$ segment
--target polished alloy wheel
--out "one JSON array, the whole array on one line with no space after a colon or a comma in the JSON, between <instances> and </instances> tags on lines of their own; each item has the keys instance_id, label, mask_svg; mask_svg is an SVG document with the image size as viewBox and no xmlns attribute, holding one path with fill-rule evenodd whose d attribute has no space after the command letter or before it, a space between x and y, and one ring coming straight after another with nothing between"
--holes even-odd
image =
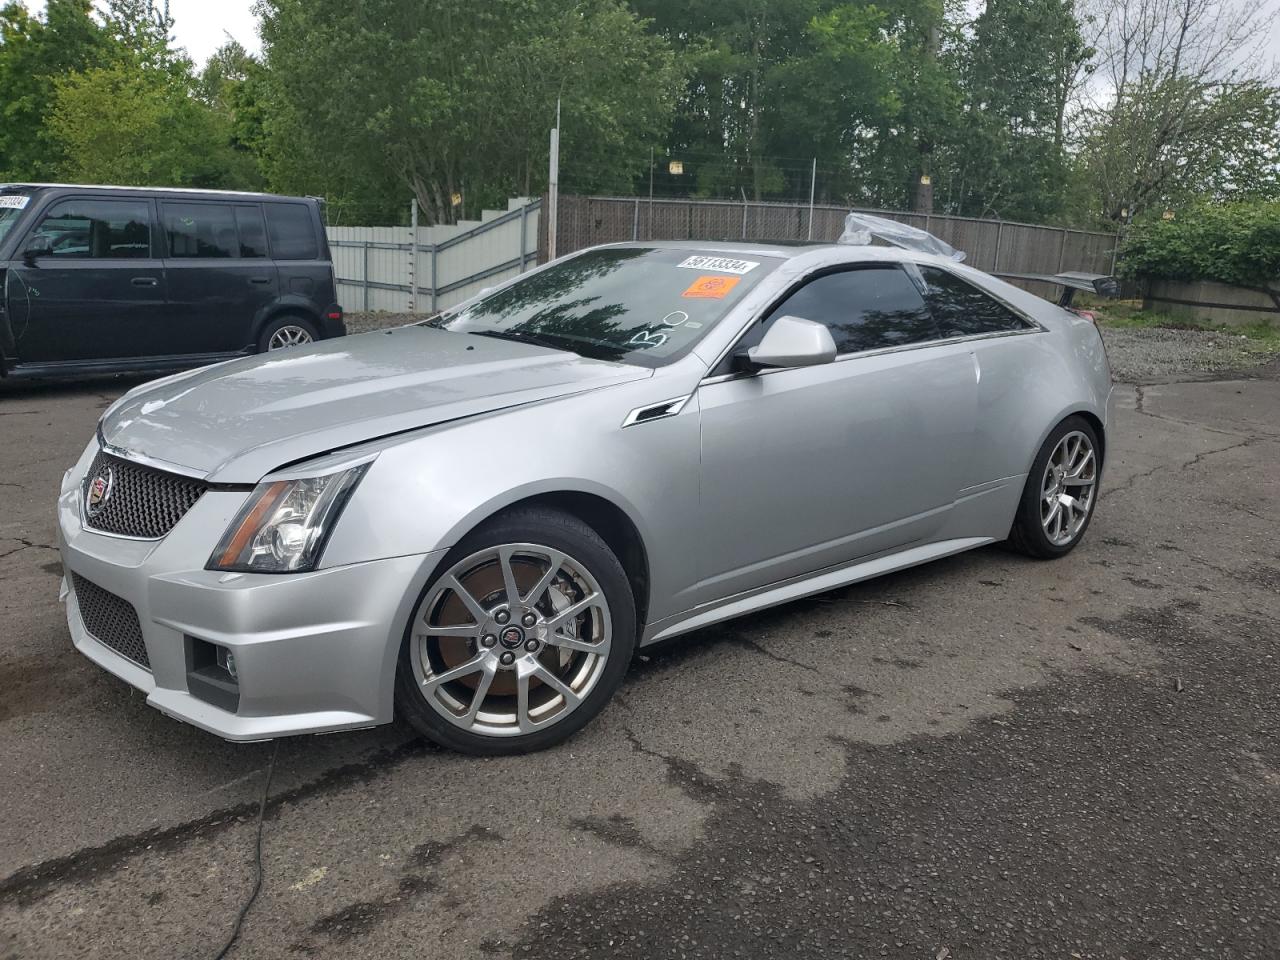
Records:
<instances>
[{"instance_id":1,"label":"polished alloy wheel","mask_svg":"<svg viewBox=\"0 0 1280 960\"><path fill-rule=\"evenodd\" d=\"M1076 538L1087 521L1093 507L1096 490L1098 461L1093 443L1087 435L1080 431L1072 431L1061 438L1049 459L1041 483L1040 508L1041 523L1048 540L1056 546L1065 546Z\"/></svg>"},{"instance_id":2,"label":"polished alloy wheel","mask_svg":"<svg viewBox=\"0 0 1280 960\"><path fill-rule=\"evenodd\" d=\"M268 351L272 351L305 344L313 342L313 338L310 332L303 327L291 324L281 327L272 334L268 342Z\"/></svg>"},{"instance_id":3,"label":"polished alloy wheel","mask_svg":"<svg viewBox=\"0 0 1280 960\"><path fill-rule=\"evenodd\" d=\"M579 707L599 681L610 653L612 634L609 605L599 584L584 566L566 553L544 546L524 543L485 548L456 564L435 582L415 612L409 649L416 685L428 704L451 723L471 733L487 736L515 736L540 731L562 720Z\"/></svg>"}]
</instances>

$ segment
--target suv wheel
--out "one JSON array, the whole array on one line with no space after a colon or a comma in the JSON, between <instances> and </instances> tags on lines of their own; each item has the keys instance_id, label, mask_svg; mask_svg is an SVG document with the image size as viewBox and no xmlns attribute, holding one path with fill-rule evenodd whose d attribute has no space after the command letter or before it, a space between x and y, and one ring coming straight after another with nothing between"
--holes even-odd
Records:
<instances>
[{"instance_id":1,"label":"suv wheel","mask_svg":"<svg viewBox=\"0 0 1280 960\"><path fill-rule=\"evenodd\" d=\"M315 327L310 321L295 316L283 316L268 323L259 340L258 348L259 352L272 352L277 350L311 343L319 339L318 333Z\"/></svg>"},{"instance_id":2,"label":"suv wheel","mask_svg":"<svg viewBox=\"0 0 1280 960\"><path fill-rule=\"evenodd\" d=\"M621 563L595 531L571 515L541 508L518 510L484 525L452 549L421 596L402 643L396 679L396 710L419 732L443 746L471 754L490 755L532 752L564 741L597 715L618 687L632 659L636 640L635 603Z\"/></svg>"}]
</instances>

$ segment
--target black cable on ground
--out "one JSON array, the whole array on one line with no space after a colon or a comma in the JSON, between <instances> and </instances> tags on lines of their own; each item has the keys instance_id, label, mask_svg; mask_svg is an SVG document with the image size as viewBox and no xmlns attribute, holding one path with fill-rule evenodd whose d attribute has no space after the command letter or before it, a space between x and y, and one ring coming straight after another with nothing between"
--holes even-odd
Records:
<instances>
[{"instance_id":1,"label":"black cable on ground","mask_svg":"<svg viewBox=\"0 0 1280 960\"><path fill-rule=\"evenodd\" d=\"M252 890L240 910L230 934L226 942L215 956L213 960L222 960L228 953L238 938L243 921L257 898L261 889L263 880L262 839L265 810L278 754L280 740L276 739L273 745L273 750L268 764L266 776L261 795L256 823L255 858L255 878Z\"/></svg>"}]
</instances>

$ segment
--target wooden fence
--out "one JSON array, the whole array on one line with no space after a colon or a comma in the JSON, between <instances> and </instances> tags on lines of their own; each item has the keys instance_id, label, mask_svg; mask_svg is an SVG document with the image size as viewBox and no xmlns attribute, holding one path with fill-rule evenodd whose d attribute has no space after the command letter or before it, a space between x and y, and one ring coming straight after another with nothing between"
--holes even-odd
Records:
<instances>
[{"instance_id":1,"label":"wooden fence","mask_svg":"<svg viewBox=\"0 0 1280 960\"><path fill-rule=\"evenodd\" d=\"M769 203L614 197L560 196L557 251L560 255L595 244L632 240L668 239L831 242L840 236L848 206L816 206L811 215L807 204ZM1105 274L1114 273L1118 235L1005 221L870 210L862 210L927 230L968 255L965 263L993 274L1055 274L1065 270ZM540 260L545 261L547 254L545 222L540 232Z\"/></svg>"}]
</instances>

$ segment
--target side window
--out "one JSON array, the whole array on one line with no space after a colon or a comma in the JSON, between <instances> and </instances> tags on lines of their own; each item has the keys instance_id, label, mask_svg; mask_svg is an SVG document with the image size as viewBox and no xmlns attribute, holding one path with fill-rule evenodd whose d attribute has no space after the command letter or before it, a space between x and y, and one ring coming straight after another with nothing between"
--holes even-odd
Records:
<instances>
[{"instance_id":1,"label":"side window","mask_svg":"<svg viewBox=\"0 0 1280 960\"><path fill-rule=\"evenodd\" d=\"M319 258L319 250L311 210L308 206L298 203L287 203L269 202L264 204L273 257L277 260L311 260Z\"/></svg>"},{"instance_id":2,"label":"side window","mask_svg":"<svg viewBox=\"0 0 1280 960\"><path fill-rule=\"evenodd\" d=\"M52 257L70 259L145 259L150 257L150 203L145 200L71 200L57 202L45 215L28 239L28 246L47 246Z\"/></svg>"},{"instance_id":3,"label":"side window","mask_svg":"<svg viewBox=\"0 0 1280 960\"><path fill-rule=\"evenodd\" d=\"M264 258L268 255L266 228L261 208L255 205L245 205L235 207L235 215L239 236L239 250L241 258Z\"/></svg>"},{"instance_id":4,"label":"side window","mask_svg":"<svg viewBox=\"0 0 1280 960\"><path fill-rule=\"evenodd\" d=\"M192 258L235 258L239 256L239 246L235 216L231 205L210 203L178 203L164 202L162 208L164 225L167 233L170 257L177 259Z\"/></svg>"},{"instance_id":5,"label":"side window","mask_svg":"<svg viewBox=\"0 0 1280 960\"><path fill-rule=\"evenodd\" d=\"M774 309L762 326L764 330L779 316L792 315L824 324L830 329L839 353L852 353L927 341L937 338L937 333L918 289L906 273L895 266L852 269L820 276L799 289Z\"/></svg>"},{"instance_id":6,"label":"side window","mask_svg":"<svg viewBox=\"0 0 1280 960\"><path fill-rule=\"evenodd\" d=\"M1002 304L973 285L946 270L922 265L920 270L927 286L926 300L933 317L945 337L951 337L1014 331L1029 329L1030 325Z\"/></svg>"}]
</instances>

